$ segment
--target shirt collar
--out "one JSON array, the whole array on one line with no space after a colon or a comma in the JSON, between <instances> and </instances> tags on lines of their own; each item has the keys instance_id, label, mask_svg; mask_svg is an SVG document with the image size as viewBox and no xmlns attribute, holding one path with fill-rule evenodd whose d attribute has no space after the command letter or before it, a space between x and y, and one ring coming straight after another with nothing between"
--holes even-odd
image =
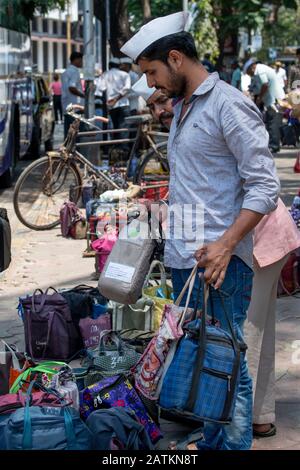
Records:
<instances>
[{"instance_id":1,"label":"shirt collar","mask_svg":"<svg viewBox=\"0 0 300 470\"><path fill-rule=\"evenodd\" d=\"M218 81L220 80L218 72L214 72L209 75L207 79L205 79L193 93L192 97L190 98L189 103L191 103L199 96L201 96L207 93L213 89ZM181 111L182 99L180 99L180 101L175 104L174 107L174 112L175 116L179 116L179 115Z\"/></svg>"}]
</instances>

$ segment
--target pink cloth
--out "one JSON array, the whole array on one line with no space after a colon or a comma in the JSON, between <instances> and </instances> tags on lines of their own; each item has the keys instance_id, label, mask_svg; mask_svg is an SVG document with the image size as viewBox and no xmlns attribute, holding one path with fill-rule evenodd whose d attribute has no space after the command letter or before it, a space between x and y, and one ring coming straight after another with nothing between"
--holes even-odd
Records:
<instances>
[{"instance_id":1,"label":"pink cloth","mask_svg":"<svg viewBox=\"0 0 300 470\"><path fill-rule=\"evenodd\" d=\"M55 81L51 83L50 87L54 95L61 95L62 93L62 86L60 81Z\"/></svg>"},{"instance_id":2,"label":"pink cloth","mask_svg":"<svg viewBox=\"0 0 300 470\"><path fill-rule=\"evenodd\" d=\"M254 256L259 266L264 267L274 263L280 260L286 255L300 246L300 233L295 223L281 199L279 199L277 209L263 218L254 230Z\"/></svg>"}]
</instances>

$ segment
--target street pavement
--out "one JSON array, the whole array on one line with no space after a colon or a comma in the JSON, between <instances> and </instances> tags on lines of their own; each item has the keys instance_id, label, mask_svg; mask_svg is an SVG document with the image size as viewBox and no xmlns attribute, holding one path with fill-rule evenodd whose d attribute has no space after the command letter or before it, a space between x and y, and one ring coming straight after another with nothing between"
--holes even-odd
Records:
<instances>
[{"instance_id":1,"label":"street pavement","mask_svg":"<svg viewBox=\"0 0 300 470\"><path fill-rule=\"evenodd\" d=\"M68 287L82 284L97 285L92 279L94 268L94 259L81 257L86 245L86 240L71 240L62 238L59 227L49 231L32 231L23 226L17 219L13 210L12 199L13 189L0 192L0 206L7 207L12 227L12 262L10 268L4 273L0 274L0 337L11 343L16 344L21 351L24 347L23 326L17 313L18 297L31 293L37 288L45 289L50 286L58 288ZM266 439L254 440L253 449L275 450L280 449L300 449L300 298L279 298L277 304L276 355L276 417L277 435ZM293 167L296 156L296 150L284 150L275 156L276 163L282 186L281 195L286 204L290 205L299 188L299 175L293 172ZM169 441L183 438L190 430L186 427L179 424L163 421L162 428L164 439L160 441L159 448L166 449Z\"/></svg>"}]
</instances>

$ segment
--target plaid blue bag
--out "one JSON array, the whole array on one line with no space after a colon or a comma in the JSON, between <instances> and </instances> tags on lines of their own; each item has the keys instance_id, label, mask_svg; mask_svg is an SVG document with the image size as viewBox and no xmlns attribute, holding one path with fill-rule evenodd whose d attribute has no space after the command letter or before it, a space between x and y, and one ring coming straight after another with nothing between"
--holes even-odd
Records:
<instances>
[{"instance_id":1,"label":"plaid blue bag","mask_svg":"<svg viewBox=\"0 0 300 470\"><path fill-rule=\"evenodd\" d=\"M229 324L230 333L217 326L207 324L207 313L208 287L201 290L205 295L201 317L188 323L184 329L185 335L180 339L173 359L164 377L159 400L161 409L179 417L188 418L197 421L209 421L227 424L231 423L240 375L240 353L246 346L238 342L223 302L227 320ZM200 283L198 298L199 299L201 287ZM197 304L195 310L197 313Z\"/></svg>"}]
</instances>

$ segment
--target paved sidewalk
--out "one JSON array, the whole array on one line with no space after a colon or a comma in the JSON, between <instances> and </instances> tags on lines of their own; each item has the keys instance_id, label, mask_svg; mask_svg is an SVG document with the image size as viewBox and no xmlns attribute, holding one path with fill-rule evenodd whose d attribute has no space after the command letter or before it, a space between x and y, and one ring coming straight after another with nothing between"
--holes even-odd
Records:
<instances>
[{"instance_id":1,"label":"paved sidewalk","mask_svg":"<svg viewBox=\"0 0 300 470\"><path fill-rule=\"evenodd\" d=\"M51 286L62 288L82 283L95 285L95 281L91 281L91 276L94 270L94 258L82 258L82 253L86 245L86 240L67 240L61 237L59 229L43 232L34 232L21 225L14 215L12 204L12 190L6 190L0 194L1 205L8 209L13 231L13 261L8 271L0 275L0 337L11 343L16 343L21 350L24 346L23 335L23 327L16 310L19 296L31 293L38 287L44 288ZM276 436L268 439L255 440L254 449L300 449L300 300L296 298L284 298L278 300L277 307L276 381L276 407L278 432ZM299 175L293 173L293 167L297 151L293 150L279 153L275 158L282 184L282 195L285 202L289 205L299 188ZM162 429L166 438L160 442L159 447L165 450L170 440L183 438L189 430L185 427L169 422L163 422Z\"/></svg>"}]
</instances>

